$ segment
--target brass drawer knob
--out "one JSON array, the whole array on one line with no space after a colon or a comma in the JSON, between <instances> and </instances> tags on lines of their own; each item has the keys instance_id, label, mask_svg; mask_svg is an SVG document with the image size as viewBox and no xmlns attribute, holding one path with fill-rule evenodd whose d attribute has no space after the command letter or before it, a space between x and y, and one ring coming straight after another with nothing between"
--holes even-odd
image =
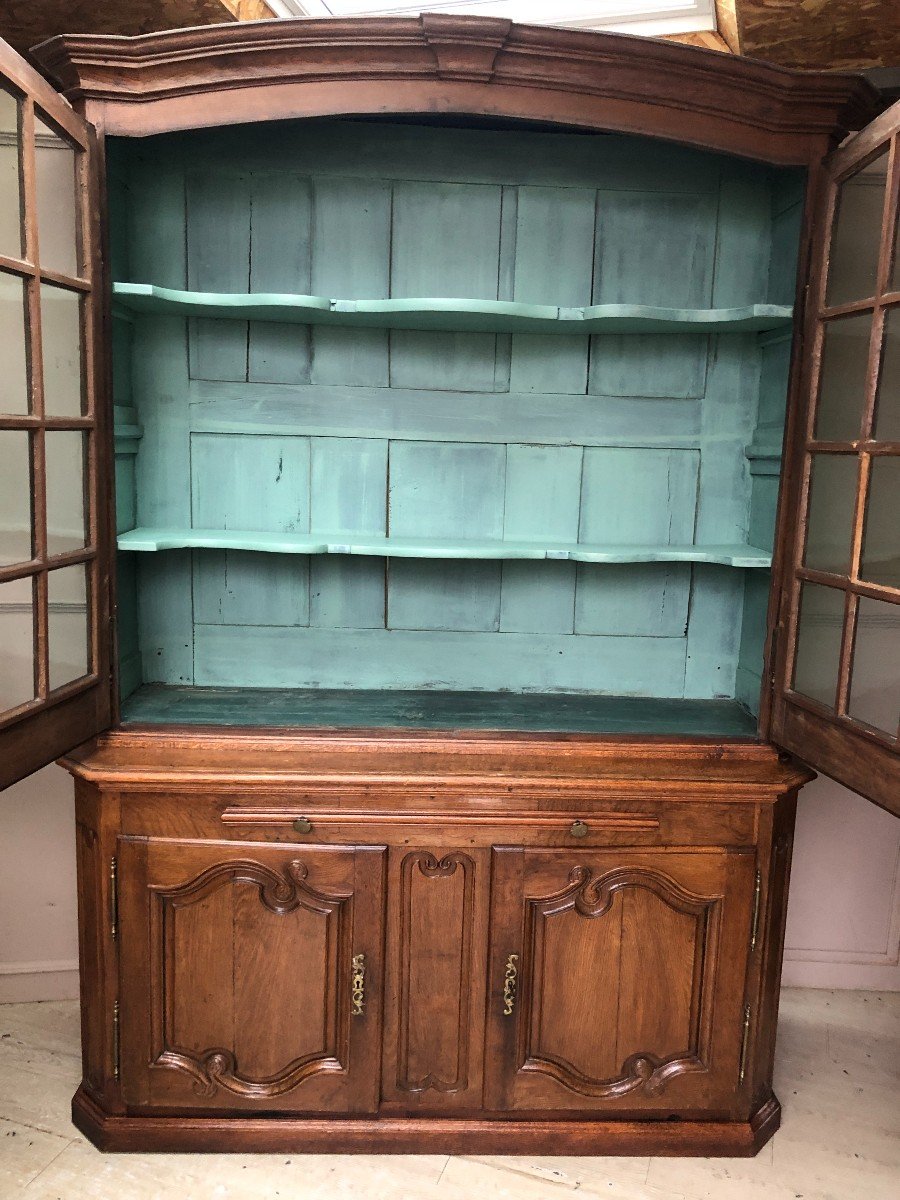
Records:
<instances>
[{"instance_id":1,"label":"brass drawer knob","mask_svg":"<svg viewBox=\"0 0 900 1200\"><path fill-rule=\"evenodd\" d=\"M297 833L306 834L310 833L312 829L312 824L310 820L304 817L293 820L293 828Z\"/></svg>"},{"instance_id":2,"label":"brass drawer knob","mask_svg":"<svg viewBox=\"0 0 900 1200\"><path fill-rule=\"evenodd\" d=\"M572 823L569 833L576 838L583 838L589 833L589 827L583 820L577 820Z\"/></svg>"}]
</instances>

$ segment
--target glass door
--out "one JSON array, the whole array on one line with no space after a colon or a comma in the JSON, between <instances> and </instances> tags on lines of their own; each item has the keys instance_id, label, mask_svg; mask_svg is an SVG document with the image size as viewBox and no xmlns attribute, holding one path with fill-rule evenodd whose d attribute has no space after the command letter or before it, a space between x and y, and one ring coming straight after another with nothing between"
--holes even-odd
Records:
<instances>
[{"instance_id":1,"label":"glass door","mask_svg":"<svg viewBox=\"0 0 900 1200\"><path fill-rule=\"evenodd\" d=\"M109 722L108 539L105 535L104 445L100 439L95 352L96 322L94 264L97 260L98 198L92 177L91 130L38 74L0 40L0 534L0 787L15 781L94 734Z\"/></svg>"},{"instance_id":2,"label":"glass door","mask_svg":"<svg viewBox=\"0 0 900 1200\"><path fill-rule=\"evenodd\" d=\"M814 255L801 383L806 412L788 475L797 519L786 549L787 575L782 613L783 631L777 664L779 687L773 711L772 738L821 770L892 811L900 813L900 477L900 162L900 105L896 105L836 151L827 167L824 207L816 229L823 233Z\"/></svg>"}]
</instances>

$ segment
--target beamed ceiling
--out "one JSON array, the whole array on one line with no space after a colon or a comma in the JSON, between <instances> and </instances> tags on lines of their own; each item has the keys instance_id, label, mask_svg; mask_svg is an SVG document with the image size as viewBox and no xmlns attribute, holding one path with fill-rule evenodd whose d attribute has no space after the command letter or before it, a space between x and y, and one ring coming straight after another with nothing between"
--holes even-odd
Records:
<instances>
[{"instance_id":1,"label":"beamed ceiling","mask_svg":"<svg viewBox=\"0 0 900 1200\"><path fill-rule=\"evenodd\" d=\"M871 67L900 67L900 0L716 0L718 34L684 34L675 39L794 67L850 70ZM265 18L274 14L265 0L102 0L2 0L0 35L22 52L53 34L65 32L138 34L176 27Z\"/></svg>"}]
</instances>

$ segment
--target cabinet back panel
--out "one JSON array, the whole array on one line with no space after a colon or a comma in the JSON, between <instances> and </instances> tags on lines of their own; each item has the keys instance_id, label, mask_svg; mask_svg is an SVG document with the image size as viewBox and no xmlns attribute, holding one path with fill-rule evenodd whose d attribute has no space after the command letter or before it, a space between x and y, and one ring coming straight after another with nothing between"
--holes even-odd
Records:
<instances>
[{"instance_id":1,"label":"cabinet back panel","mask_svg":"<svg viewBox=\"0 0 900 1200\"><path fill-rule=\"evenodd\" d=\"M336 329L227 320L146 317L134 322L131 362L117 364L143 428L133 486L124 460L120 478L138 525L392 536L656 544L770 544L778 480L753 474L747 445L781 432L787 358L752 333L571 336ZM119 270L133 280L207 291L310 293L348 299L443 296L553 304L634 303L706 308L786 300L799 192L784 173L637 138L452 129L337 121L211 131L113 145L118 180L112 220L122 243ZM159 553L141 561L131 594L145 681L217 686L562 691L669 697L734 697L754 704L768 585L734 569L701 565L341 558L209 550Z\"/></svg>"}]
</instances>

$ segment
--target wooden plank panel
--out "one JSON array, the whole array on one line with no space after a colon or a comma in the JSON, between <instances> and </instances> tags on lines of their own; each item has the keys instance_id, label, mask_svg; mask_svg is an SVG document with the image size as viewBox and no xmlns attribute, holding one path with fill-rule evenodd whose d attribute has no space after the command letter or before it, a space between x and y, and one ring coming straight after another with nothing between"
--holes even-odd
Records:
<instances>
[{"instance_id":1,"label":"wooden plank panel","mask_svg":"<svg viewBox=\"0 0 900 1200\"><path fill-rule=\"evenodd\" d=\"M289 912L277 914L264 909L259 887L252 883L233 886L235 974L233 984L233 1046L238 1071L245 1077L260 1079L281 1074L293 1061L328 1050L327 1005L333 998L327 977L328 953L328 922L335 919L300 906Z\"/></svg>"},{"instance_id":2,"label":"wooden plank panel","mask_svg":"<svg viewBox=\"0 0 900 1200\"><path fill-rule=\"evenodd\" d=\"M581 486L582 449L578 447L558 447L510 445L507 454L504 538L543 538L562 541L577 541ZM537 568L507 561L502 570L500 628L510 632L571 633L574 627L575 569L571 563L546 563Z\"/></svg>"},{"instance_id":3,"label":"wooden plank panel","mask_svg":"<svg viewBox=\"0 0 900 1200\"><path fill-rule=\"evenodd\" d=\"M187 252L187 284L190 289L214 292L247 292L250 284L250 179L245 173L191 173L186 180ZM247 380L247 322L203 318L190 321L190 364L192 378Z\"/></svg>"},{"instance_id":4,"label":"wooden plank panel","mask_svg":"<svg viewBox=\"0 0 900 1200\"><path fill-rule=\"evenodd\" d=\"M387 440L349 438L312 438L311 446L311 529L340 533L363 533L384 534L387 526ZM310 625L330 628L383 628L385 624L386 583L386 562L379 558L348 559L316 556L310 559Z\"/></svg>"},{"instance_id":5,"label":"wooden plank panel","mask_svg":"<svg viewBox=\"0 0 900 1200\"><path fill-rule=\"evenodd\" d=\"M312 204L309 180L287 173L256 175L252 180L249 287L251 292L284 293L305 293L311 290L310 267L310 228ZM286 383L309 382L310 329L305 326L286 326L280 323L250 322L248 334L248 380L264 383Z\"/></svg>"},{"instance_id":6,"label":"wooden plank panel","mask_svg":"<svg viewBox=\"0 0 900 1200\"><path fill-rule=\"evenodd\" d=\"M622 973L623 942L622 897L616 897L608 911L600 916L587 918L570 906L562 912L535 916L536 936L527 949L537 956L534 962L525 965L532 981L530 1001L532 1006L530 1046L539 1056L562 1062L594 1082L615 1078L621 1065L616 1056L616 1029ZM561 873L560 886L565 886L565 876Z\"/></svg>"},{"instance_id":7,"label":"wooden plank panel","mask_svg":"<svg viewBox=\"0 0 900 1200\"><path fill-rule=\"evenodd\" d=\"M389 528L392 534L414 536L503 537L503 526L506 447L491 445L400 442L390 448ZM501 567L499 562L410 561L393 559L387 577L387 626L391 629L419 629L491 631L499 628Z\"/></svg>"},{"instance_id":8,"label":"wooden plank panel","mask_svg":"<svg viewBox=\"0 0 900 1200\"><path fill-rule=\"evenodd\" d=\"M637 450L589 448L585 450L581 514L580 540L591 541L600 536L617 539L693 542L699 454L684 450ZM575 607L575 633L682 637L687 623L691 569L683 565L597 566L586 564L578 568Z\"/></svg>"},{"instance_id":9,"label":"wooden plank panel","mask_svg":"<svg viewBox=\"0 0 900 1200\"><path fill-rule=\"evenodd\" d=\"M131 395L144 429L136 462L136 522L190 522L190 474L189 415L186 400L189 374L186 323L182 318L144 318L133 326ZM185 183L179 159L165 161L140 155L133 164L128 215L131 268L139 276L180 288L187 282L185 235ZM190 554L173 553L139 564L137 582L140 602L138 607L142 678L146 682L190 683L193 679L193 640Z\"/></svg>"},{"instance_id":10,"label":"wooden plank panel","mask_svg":"<svg viewBox=\"0 0 900 1200\"><path fill-rule=\"evenodd\" d=\"M598 194L593 303L651 303L684 307L703 307L710 304L716 231L715 196L641 193L623 195L604 191ZM657 335L636 337L613 336L592 339L589 391L598 394L675 397L688 397L702 395L706 344L704 337Z\"/></svg>"},{"instance_id":11,"label":"wooden plank panel","mask_svg":"<svg viewBox=\"0 0 900 1200\"><path fill-rule=\"evenodd\" d=\"M163 950L165 961L156 965L155 976L163 987L162 1007L169 1021L167 1045L199 1055L221 1047L231 1048L234 1035L234 934L233 889L230 883L178 906L167 900Z\"/></svg>"},{"instance_id":12,"label":"wooden plank panel","mask_svg":"<svg viewBox=\"0 0 900 1200\"><path fill-rule=\"evenodd\" d=\"M400 182L394 186L391 255L391 296L396 297L456 297L497 300L498 294L501 209L501 188L473 184ZM437 385L450 391L496 391L496 335L488 334L433 333L394 331L391 335L390 386L418 388Z\"/></svg>"},{"instance_id":13,"label":"wooden plank panel","mask_svg":"<svg viewBox=\"0 0 900 1200\"><path fill-rule=\"evenodd\" d=\"M308 439L271 437L194 434L191 441L192 520L203 527L226 529L266 529L309 532L310 449ZM307 624L309 617L309 568L306 556L264 555L230 550L220 554L197 553L194 565L194 597L197 621L237 624L242 621L287 625Z\"/></svg>"},{"instance_id":14,"label":"wooden plank panel","mask_svg":"<svg viewBox=\"0 0 900 1200\"><path fill-rule=\"evenodd\" d=\"M393 536L477 538L503 538L506 459L506 446L491 445L417 442L398 442L390 447L389 529Z\"/></svg>"},{"instance_id":15,"label":"wooden plank panel","mask_svg":"<svg viewBox=\"0 0 900 1200\"><path fill-rule=\"evenodd\" d=\"M683 638L578 637L506 633L441 633L377 629L359 630L314 630L198 625L195 631L196 680L199 685L235 687L414 688L590 692L641 696L680 697L683 687L685 643Z\"/></svg>"},{"instance_id":16,"label":"wooden plank panel","mask_svg":"<svg viewBox=\"0 0 900 1200\"><path fill-rule=\"evenodd\" d=\"M192 381L190 388L192 429L199 432L228 431L295 433L299 428L309 435L369 437L419 441L431 439L454 442L537 443L544 445L698 445L701 407L697 399L650 399L604 396L600 404L594 396L570 396L554 393L535 395L520 392L511 394L455 393L450 402L446 393L430 389L395 390L386 387L234 385L226 382Z\"/></svg>"},{"instance_id":17,"label":"wooden plank panel","mask_svg":"<svg viewBox=\"0 0 900 1200\"><path fill-rule=\"evenodd\" d=\"M622 892L622 943L616 1047L617 1070L631 1054L648 1052L662 1059L692 1050L691 1040L697 920L693 915L678 911L647 888L630 887Z\"/></svg>"},{"instance_id":18,"label":"wooden plank panel","mask_svg":"<svg viewBox=\"0 0 900 1200\"><path fill-rule=\"evenodd\" d=\"M312 293L361 300L386 298L390 292L391 185L385 180L342 178L337 180L317 178L313 180L314 209L311 284ZM312 329L312 383L387 386L389 373L388 334L384 329L352 330L323 328Z\"/></svg>"},{"instance_id":19,"label":"wooden plank panel","mask_svg":"<svg viewBox=\"0 0 900 1200\"><path fill-rule=\"evenodd\" d=\"M269 126L204 130L196 135L184 135L192 161L213 167L232 154L250 169L270 169L286 159L315 162L317 173L323 176L383 179L387 173L403 180L443 181L462 178L474 182L500 184L511 182L562 187L594 187L600 179L606 191L643 192L657 188L663 178L668 192L696 193L716 186L721 156L664 141L617 134L597 135L442 128L438 131L414 125L372 121L312 120L294 123L280 122Z\"/></svg>"},{"instance_id":20,"label":"wooden plank panel","mask_svg":"<svg viewBox=\"0 0 900 1200\"><path fill-rule=\"evenodd\" d=\"M572 307L588 305L591 301L592 265L596 193L592 190L573 188L560 189L520 187L518 191L514 297L516 301ZM584 394L587 382L588 338L529 335L515 335L512 341L510 389L526 392L551 391Z\"/></svg>"}]
</instances>

